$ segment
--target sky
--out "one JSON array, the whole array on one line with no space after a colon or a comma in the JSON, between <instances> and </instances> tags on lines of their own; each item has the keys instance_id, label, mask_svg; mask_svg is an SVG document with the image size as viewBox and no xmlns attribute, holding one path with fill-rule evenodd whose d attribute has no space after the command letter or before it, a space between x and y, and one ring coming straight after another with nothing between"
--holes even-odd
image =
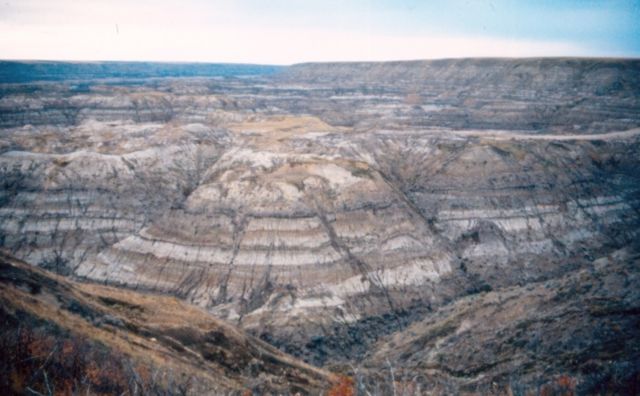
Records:
<instances>
[{"instance_id":1,"label":"sky","mask_svg":"<svg viewBox=\"0 0 640 396\"><path fill-rule=\"evenodd\" d=\"M471 57L524 57L543 56L640 57L640 0L544 0L532 1L500 0L451 0L445 1L409 0L115 0L0 0L0 59L189 61L276 64L291 64L301 62L395 60Z\"/></svg>"}]
</instances>

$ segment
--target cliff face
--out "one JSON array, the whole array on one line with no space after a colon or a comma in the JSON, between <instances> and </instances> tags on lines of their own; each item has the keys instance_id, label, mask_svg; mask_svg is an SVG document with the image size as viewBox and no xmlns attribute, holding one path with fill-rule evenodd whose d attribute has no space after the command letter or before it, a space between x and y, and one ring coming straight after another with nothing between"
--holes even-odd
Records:
<instances>
[{"instance_id":1,"label":"cliff face","mask_svg":"<svg viewBox=\"0 0 640 396\"><path fill-rule=\"evenodd\" d=\"M246 78L91 81L79 92L76 82L4 84L0 101L2 194L0 201L0 243L23 260L80 278L173 294L200 306L291 353L317 364L359 362L377 341L413 323L419 324L466 296L490 292L521 294L525 305L527 287L548 282L554 288L593 265L593 261L626 248L631 258L637 249L640 226L639 61L534 59L530 60L460 60L366 64L297 65L275 75ZM381 354L369 361L382 364Z\"/></svg>"},{"instance_id":2,"label":"cliff face","mask_svg":"<svg viewBox=\"0 0 640 396\"><path fill-rule=\"evenodd\" d=\"M349 95L350 91L365 91L383 101L384 94L398 95L405 104L411 105L411 111L400 122L402 126L468 129L472 128L562 132L573 131L586 132L620 130L638 126L638 105L637 90L640 85L640 60L567 59L553 58L549 59L462 59L404 62L304 64L291 67L282 77L286 81L306 81L317 87L340 89L339 101L345 105L351 100L356 112L384 113L384 106L357 106L363 99ZM346 123L364 124L361 116L339 120ZM321 106L315 111L329 112L333 107ZM386 119L379 122L387 126L395 125Z\"/></svg>"}]
</instances>

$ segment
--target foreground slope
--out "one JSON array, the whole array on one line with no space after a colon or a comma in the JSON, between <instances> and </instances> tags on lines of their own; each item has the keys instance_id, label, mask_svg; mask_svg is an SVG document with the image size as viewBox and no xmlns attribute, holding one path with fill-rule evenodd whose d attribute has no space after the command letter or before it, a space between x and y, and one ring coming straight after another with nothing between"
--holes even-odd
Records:
<instances>
[{"instance_id":1,"label":"foreground slope","mask_svg":"<svg viewBox=\"0 0 640 396\"><path fill-rule=\"evenodd\" d=\"M204 311L169 297L144 294L99 285L76 283L33 267L2 253L0 257L0 302L2 359L0 375L2 394L89 392L93 394L237 394L244 392L291 394L298 392L317 394L330 386L335 377L298 361L212 317Z\"/></svg>"}]
</instances>

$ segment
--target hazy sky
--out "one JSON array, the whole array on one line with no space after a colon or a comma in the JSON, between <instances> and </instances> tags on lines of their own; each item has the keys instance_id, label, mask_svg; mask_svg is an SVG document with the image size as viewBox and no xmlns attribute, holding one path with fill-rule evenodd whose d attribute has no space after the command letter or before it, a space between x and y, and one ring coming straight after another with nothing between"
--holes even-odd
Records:
<instances>
[{"instance_id":1,"label":"hazy sky","mask_svg":"<svg viewBox=\"0 0 640 396\"><path fill-rule=\"evenodd\" d=\"M408 0L177 0L0 0L0 59L11 59L205 61L286 64L309 61L418 59L452 57L493 56L605 56L640 57L640 0L615 1L567 0L510 1L450 0L446 1Z\"/></svg>"}]
</instances>

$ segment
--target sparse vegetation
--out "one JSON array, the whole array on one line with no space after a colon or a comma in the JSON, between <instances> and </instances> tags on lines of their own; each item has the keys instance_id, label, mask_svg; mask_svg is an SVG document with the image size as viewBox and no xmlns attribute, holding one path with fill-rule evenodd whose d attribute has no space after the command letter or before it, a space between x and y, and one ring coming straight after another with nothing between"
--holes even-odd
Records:
<instances>
[{"instance_id":1,"label":"sparse vegetation","mask_svg":"<svg viewBox=\"0 0 640 396\"><path fill-rule=\"evenodd\" d=\"M4 324L0 331L0 349L3 357L0 361L0 393L4 395L78 395L82 394L101 395L189 395L194 378L175 375L171 370L163 370L151 364L138 361L100 343L63 330L50 323L40 321L23 312L9 313L2 308L0 312L0 321Z\"/></svg>"},{"instance_id":2,"label":"sparse vegetation","mask_svg":"<svg viewBox=\"0 0 640 396\"><path fill-rule=\"evenodd\" d=\"M55 250L50 257L42 260L38 265L43 268L59 275L69 275L72 273L72 269L69 264L69 262L63 255L61 251Z\"/></svg>"}]
</instances>

